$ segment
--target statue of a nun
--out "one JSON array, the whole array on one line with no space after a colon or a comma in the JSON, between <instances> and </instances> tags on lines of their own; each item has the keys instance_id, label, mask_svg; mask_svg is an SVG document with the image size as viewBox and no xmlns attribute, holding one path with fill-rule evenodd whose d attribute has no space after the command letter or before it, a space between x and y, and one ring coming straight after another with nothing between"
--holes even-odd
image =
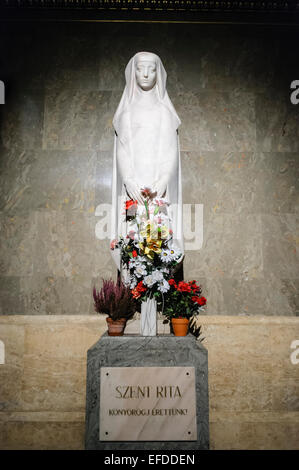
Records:
<instances>
[{"instance_id":1,"label":"statue of a nun","mask_svg":"<svg viewBox=\"0 0 299 470\"><path fill-rule=\"evenodd\" d=\"M113 168L111 230L111 240L119 239L120 235L125 236L128 230L124 216L124 208L125 202L128 198L138 201L138 205L144 204L142 193L143 188L149 188L156 193L158 198L164 197L169 203L173 246L183 255L184 251L183 240L181 175L180 152L178 130L181 122L168 95L166 88L166 82L167 74L159 57L155 54L147 52L139 52L132 57L126 67L125 71L126 85L119 104L113 119L113 125L115 130ZM121 269L120 251L114 248L112 255L117 267Z\"/></svg>"}]
</instances>

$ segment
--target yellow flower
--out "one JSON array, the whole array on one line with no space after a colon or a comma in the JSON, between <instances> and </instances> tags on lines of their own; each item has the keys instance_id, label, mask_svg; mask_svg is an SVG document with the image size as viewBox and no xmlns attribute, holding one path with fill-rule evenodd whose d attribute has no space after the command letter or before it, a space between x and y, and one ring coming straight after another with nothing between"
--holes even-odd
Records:
<instances>
[{"instance_id":1,"label":"yellow flower","mask_svg":"<svg viewBox=\"0 0 299 470\"><path fill-rule=\"evenodd\" d=\"M149 236L152 240L156 240L160 238L161 238L159 233L158 230L158 226L155 224L148 221L147 222L146 226L143 225L140 229L139 232L143 239L144 238L149 238Z\"/></svg>"},{"instance_id":2,"label":"yellow flower","mask_svg":"<svg viewBox=\"0 0 299 470\"><path fill-rule=\"evenodd\" d=\"M139 242L139 246L140 250L149 258L152 259L154 258L154 254L157 253L157 254L161 253L161 248L162 240L153 240L152 238L148 237L147 237L145 242Z\"/></svg>"},{"instance_id":3,"label":"yellow flower","mask_svg":"<svg viewBox=\"0 0 299 470\"><path fill-rule=\"evenodd\" d=\"M169 230L167 226L165 225L164 224L161 228L161 238L164 239L168 238L169 236Z\"/></svg>"}]
</instances>

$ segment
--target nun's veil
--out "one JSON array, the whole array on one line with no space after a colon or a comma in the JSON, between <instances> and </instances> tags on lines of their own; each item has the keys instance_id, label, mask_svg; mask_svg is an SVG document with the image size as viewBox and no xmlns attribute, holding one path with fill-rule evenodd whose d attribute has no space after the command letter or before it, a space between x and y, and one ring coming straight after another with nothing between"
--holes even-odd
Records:
<instances>
[{"instance_id":1,"label":"nun's veil","mask_svg":"<svg viewBox=\"0 0 299 470\"><path fill-rule=\"evenodd\" d=\"M148 56L149 60L155 60L157 71L157 79L156 81L157 93L159 101L166 106L172 115L174 124L176 129L180 126L181 122L169 97L166 88L166 84L167 74L160 58L156 54L148 52L139 52L133 56L128 63L125 70L125 74L126 84L119 104L113 119L113 127L118 135L120 131L120 126L119 126L121 114L128 109L130 104L137 93L138 83L137 85L135 73L137 63L140 56Z\"/></svg>"}]
</instances>

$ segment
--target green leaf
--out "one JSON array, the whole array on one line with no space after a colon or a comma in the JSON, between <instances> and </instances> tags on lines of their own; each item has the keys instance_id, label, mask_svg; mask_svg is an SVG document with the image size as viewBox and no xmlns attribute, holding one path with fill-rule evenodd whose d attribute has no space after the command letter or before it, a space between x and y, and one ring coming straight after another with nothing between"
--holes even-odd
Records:
<instances>
[{"instance_id":1,"label":"green leaf","mask_svg":"<svg viewBox=\"0 0 299 470\"><path fill-rule=\"evenodd\" d=\"M145 204L147 218L149 218L149 215L148 204L146 200L144 200L144 206Z\"/></svg>"}]
</instances>

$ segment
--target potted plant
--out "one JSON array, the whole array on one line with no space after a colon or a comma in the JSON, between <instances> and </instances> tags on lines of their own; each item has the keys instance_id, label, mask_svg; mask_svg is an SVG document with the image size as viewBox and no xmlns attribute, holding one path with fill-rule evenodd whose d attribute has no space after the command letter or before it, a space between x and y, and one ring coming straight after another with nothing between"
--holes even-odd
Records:
<instances>
[{"instance_id":1,"label":"potted plant","mask_svg":"<svg viewBox=\"0 0 299 470\"><path fill-rule=\"evenodd\" d=\"M189 321L192 317L197 316L206 304L206 298L201 295L201 287L197 285L195 280L188 282L181 281L177 283L173 278L168 281L170 288L164 296L164 306L163 313L171 324L175 336L184 336L188 333Z\"/></svg>"},{"instance_id":2,"label":"potted plant","mask_svg":"<svg viewBox=\"0 0 299 470\"><path fill-rule=\"evenodd\" d=\"M103 279L103 283L102 288L98 291L94 286L93 290L93 294L95 311L101 314L107 314L108 336L122 336L128 319L132 318L135 312L135 303L129 287L126 287L119 279L115 284L112 279L106 280Z\"/></svg>"}]
</instances>

